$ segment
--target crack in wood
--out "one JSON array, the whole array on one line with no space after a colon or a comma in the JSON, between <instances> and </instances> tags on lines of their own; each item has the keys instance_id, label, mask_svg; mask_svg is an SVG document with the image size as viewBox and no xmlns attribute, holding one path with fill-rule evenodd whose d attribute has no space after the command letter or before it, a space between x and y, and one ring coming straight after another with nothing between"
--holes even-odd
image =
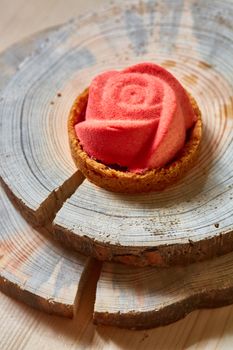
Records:
<instances>
[{"instance_id":1,"label":"crack in wood","mask_svg":"<svg viewBox=\"0 0 233 350\"><path fill-rule=\"evenodd\" d=\"M0 177L0 182L5 191L1 187L1 210L0 257L0 290L6 294L15 298L31 306L53 314L72 318L78 307L77 303L89 276L92 265L88 259L76 253L68 252L54 241L50 242L51 235L45 227L49 227L56 213L82 182L84 178L79 169L57 188L51 192L35 211L28 207L21 198L16 195L4 180L4 176ZM19 65L26 56L30 56L34 52L38 52L38 46L43 45L47 41L46 37L57 28L52 28L35 35L12 47L0 55L1 76L4 72L4 76L1 80L0 89L2 89L18 69ZM1 103L5 98L1 97ZM8 59L13 56L13 60Z\"/></svg>"},{"instance_id":2,"label":"crack in wood","mask_svg":"<svg viewBox=\"0 0 233 350\"><path fill-rule=\"evenodd\" d=\"M13 203L19 210L24 218L34 227L42 227L52 222L56 215L56 214L65 202L75 191L85 178L79 170L78 170L67 180L57 189L51 192L49 196L45 199L35 211L26 206L24 202L14 194L5 183L3 179L0 176L0 181L2 185L9 197Z\"/></svg>"},{"instance_id":3,"label":"crack in wood","mask_svg":"<svg viewBox=\"0 0 233 350\"><path fill-rule=\"evenodd\" d=\"M209 262L194 264L189 266L164 269L153 268L133 268L134 272L126 266L109 264L110 269L106 271L105 264L99 279L101 263L81 256L71 250L67 252L55 242L50 242L31 226L46 226L48 236L53 236L88 255L92 255L102 260L115 259L128 264L148 264L163 265L184 262L179 260L181 256L191 252L194 260L186 260L187 263L224 253L233 249L233 233L229 228L230 212L223 219L229 219L225 227L220 219L214 217L212 225L214 236L213 241L208 240L209 248L194 239L195 231L186 230L185 245L168 245L164 238L178 240L176 230L182 220L167 220L168 215L162 216L161 211L170 208L179 214L178 205L183 202L187 215L192 209L192 202L199 194L200 188L205 187L209 176L216 175L215 167L209 175L204 161L209 158L211 149L218 150L223 133L231 124L223 112L227 114L230 110L224 107L217 119L221 137L211 132L209 137L217 141L213 145L208 139L209 130L205 131L206 142L200 164L200 169L194 169L194 177L185 179L187 192L182 198L182 191L177 192L175 198L166 201L166 193L160 199L163 205L158 205L158 201L145 198L134 205L132 199L109 194L90 186L88 190L89 201L82 195L86 185L83 175L79 171L63 168L64 174L59 168L67 159L57 152L52 153L54 158L47 163L47 152L43 153L43 161L35 168L40 172L42 166L48 179L58 178L60 183L44 184L43 177L36 191L31 195L30 190L35 184L25 171L23 181L20 172L25 164L21 158L21 153L16 155L7 142L4 150L5 164L13 166L16 159L18 167L12 176L22 193L27 196L28 202L11 188L12 173L3 175L1 181L12 201L32 225L22 224L22 217L15 211L13 217L20 224L16 233L7 230L14 221L4 208L6 233L1 232L0 239L5 235L1 242L0 267L0 288L5 292L34 307L65 316L72 316L75 308L77 314L87 311L91 318L93 307L86 295L86 289L95 299L95 289L97 284L97 294L94 313L94 322L132 328L144 328L166 324L182 317L196 308L224 305L232 302L233 287L232 274L232 257L224 256ZM1 74L5 71L0 88L16 73L26 78L30 70L26 70L31 58L24 60L21 49L21 56L23 63L19 67L19 60L8 60L7 53L0 57ZM60 121L58 111L62 111L63 119L67 115L59 103L71 97L69 87L65 95L57 81L53 97L47 85L49 123L53 123L53 117ZM211 69L211 76L206 69L205 78L202 82L207 91L209 86L204 85L210 79L215 79L222 90L217 90L213 84L212 95L207 110L214 114L212 107L213 96L216 97L216 106L220 95L224 103L232 91L224 79L224 73L221 77L216 70ZM46 47L52 49L51 42L42 43L45 32L41 35L42 47L35 49L38 40L36 36L20 44L25 47L25 56L30 57L30 50L34 52L31 57L36 60ZM26 90L30 97L25 105L25 115L30 112L32 97L40 102L40 95L36 89L37 81L33 81L33 95L30 90L30 83ZM37 69L42 68L41 74L48 80L54 78L59 60L55 60L48 71L43 71L43 64L37 63ZM212 189L207 187L203 193L203 201L196 201L196 221L201 216L203 207L208 201L208 192ZM16 98L11 94L7 105L7 96L1 97L0 109L6 114ZM143 233L158 245L154 247L135 246L135 240L143 241ZM55 144L64 133L60 125L47 138ZM224 160L230 138L229 134L224 145L224 158L220 151L210 165L216 166L218 159ZM77 222L66 224L66 209L69 205L74 207L73 216ZM86 68L82 61L94 59L89 50L79 57L81 68ZM40 124L35 124L33 137L28 142L30 150L37 150L34 144L37 140L35 133ZM156 225L162 222L167 228L163 234L154 236ZM74 54L70 60L68 79L76 69L74 62L78 61ZM227 194L231 188L227 178L216 186L221 185L223 193ZM227 195L220 202L219 195L220 191L216 191L215 210L221 208ZM75 33L75 25L69 33L69 28L61 36L62 47L70 32ZM194 57L188 66L198 69L198 62L204 67L203 61L196 61ZM12 91L20 93L20 82L16 78ZM215 268L211 278L205 270L210 265ZM16 44L8 53L14 55L21 46ZM177 62L176 67L177 73L184 66L183 62ZM49 166L57 157L61 161L53 168ZM32 195L37 195L40 200L29 203ZM200 95L200 102L208 103L207 92L204 98ZM192 192L195 175L197 179L196 191ZM170 291L176 284L179 280L177 291ZM113 220L103 222L102 215ZM225 168L221 163L221 180ZM80 257L79 273L77 274L77 263ZM63 225L59 225L56 220L59 216ZM76 40L70 51L74 50L77 45ZM28 150L25 148L23 153L26 159ZM62 153L66 141L62 139ZM159 239L163 244L163 252L160 248ZM60 54L63 65L65 55ZM29 133L20 134L27 139ZM125 244L127 238L133 246ZM10 138L5 132L5 142ZM18 125L17 117L12 125ZM202 171L205 176L199 182ZM64 208L65 218L60 215ZM61 94L60 99L55 98L56 94ZM44 273L43 266L50 272ZM216 214L210 205L210 212ZM31 75L27 82L35 78ZM26 125L31 125L30 117ZM21 129L25 125L22 118ZM142 218L146 210L149 214ZM27 235L24 231L23 227L27 227ZM213 187L214 176L210 183ZM80 87L79 82L73 88ZM101 45L107 43L102 39ZM197 279L190 280L193 275Z\"/></svg>"},{"instance_id":4,"label":"crack in wood","mask_svg":"<svg viewBox=\"0 0 233 350\"><path fill-rule=\"evenodd\" d=\"M94 323L100 325L107 325L116 326L121 328L140 329L145 329L154 327L163 326L181 319L194 310L204 308L212 308L227 305L233 303L233 252L226 255L204 263L197 263L184 267L171 267L166 269L160 268L144 268L128 267L117 264L104 263L97 286L96 299L94 311Z\"/></svg>"}]
</instances>

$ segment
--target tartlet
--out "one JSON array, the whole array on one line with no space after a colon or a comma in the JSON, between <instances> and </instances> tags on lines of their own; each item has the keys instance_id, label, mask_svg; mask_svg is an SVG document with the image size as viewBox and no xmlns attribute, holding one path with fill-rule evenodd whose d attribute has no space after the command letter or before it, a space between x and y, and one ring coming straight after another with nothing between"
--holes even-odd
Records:
<instances>
[{"instance_id":1,"label":"tartlet","mask_svg":"<svg viewBox=\"0 0 233 350\"><path fill-rule=\"evenodd\" d=\"M75 100L70 112L68 120L68 131L70 147L73 159L77 166L85 176L85 177L98 186L114 192L134 193L163 190L164 188L180 179L192 166L198 154L202 133L202 124L201 113L195 100L191 95L187 93L191 107L195 116L195 123L187 130L185 142L183 146L169 162L162 166L151 169L143 169L139 171L131 171L126 167L116 163L106 164L86 152L77 135L75 128L77 124L85 121L86 112L89 95L89 88L86 88Z\"/></svg>"}]
</instances>

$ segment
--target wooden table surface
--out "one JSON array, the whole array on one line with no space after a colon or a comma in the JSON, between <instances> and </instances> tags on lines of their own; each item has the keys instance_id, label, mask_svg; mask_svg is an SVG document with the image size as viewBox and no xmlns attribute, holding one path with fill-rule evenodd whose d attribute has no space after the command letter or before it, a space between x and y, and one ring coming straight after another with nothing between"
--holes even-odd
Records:
<instances>
[{"instance_id":1,"label":"wooden table surface","mask_svg":"<svg viewBox=\"0 0 233 350\"><path fill-rule=\"evenodd\" d=\"M92 312L94 295L93 288L90 288L82 299L80 308L74 320L65 319L44 314L15 301L1 293L0 298L0 349L103 349L208 349L233 349L233 305L213 310L203 310L194 312L182 320L166 327L144 331L130 331L107 327L97 327L92 324ZM29 1L23 0L0 0L0 52L14 43L25 37L45 28L64 22L70 18L90 9L97 8L97 4L103 6L109 2L105 0L33 0Z\"/></svg>"}]
</instances>

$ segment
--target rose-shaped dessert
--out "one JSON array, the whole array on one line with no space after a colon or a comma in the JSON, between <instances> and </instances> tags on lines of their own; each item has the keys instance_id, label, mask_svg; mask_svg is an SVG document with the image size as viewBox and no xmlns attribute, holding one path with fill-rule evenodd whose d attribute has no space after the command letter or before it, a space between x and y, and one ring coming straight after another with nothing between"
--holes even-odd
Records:
<instances>
[{"instance_id":1,"label":"rose-shaped dessert","mask_svg":"<svg viewBox=\"0 0 233 350\"><path fill-rule=\"evenodd\" d=\"M150 63L143 63L128 68L120 72L110 71L97 76L92 82L90 88L85 120L75 126L77 136L83 148L89 155L106 164L116 164L127 167L129 171L135 171L154 168L163 166L171 160L184 145L187 129L193 125L196 119L191 103L185 91L181 85L171 74L161 67Z\"/></svg>"},{"instance_id":2,"label":"rose-shaped dessert","mask_svg":"<svg viewBox=\"0 0 233 350\"><path fill-rule=\"evenodd\" d=\"M71 149L74 159L86 176L96 183L90 175L92 167L85 171L90 164L95 165L95 172L94 177L98 177L97 172L98 164L102 166L101 176L110 179L121 179L122 184L126 178L135 178L146 177L151 170L157 177L157 182L165 184L178 177L178 173L183 173L193 158L189 154L195 154L199 144L201 133L201 126L200 113L194 100L186 92L176 78L163 68L151 63L141 63L119 71L107 71L95 77L90 86L89 91L80 96L73 107L70 117L69 129ZM198 135L193 152L188 151L185 157L189 156L190 160L185 166L181 172L173 170L173 175L165 174L170 164L192 139L187 140L187 130L191 130L198 123ZM148 190L164 187L160 186L148 185ZM159 174L165 175L166 181L161 181ZM79 156L79 152L85 154L86 160ZM116 170L116 166L120 169L128 169L124 172ZM121 185L116 191L125 188ZM80 148L75 150L76 145ZM147 190L143 185L143 190ZM113 189L108 186L102 186Z\"/></svg>"}]
</instances>

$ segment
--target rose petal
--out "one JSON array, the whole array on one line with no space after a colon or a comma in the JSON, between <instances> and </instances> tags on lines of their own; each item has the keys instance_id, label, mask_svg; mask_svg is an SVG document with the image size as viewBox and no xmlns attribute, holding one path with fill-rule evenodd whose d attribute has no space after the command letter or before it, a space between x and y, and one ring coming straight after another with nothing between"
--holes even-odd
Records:
<instances>
[{"instance_id":1,"label":"rose petal","mask_svg":"<svg viewBox=\"0 0 233 350\"><path fill-rule=\"evenodd\" d=\"M106 84L109 78L119 74L119 72L115 71L107 71L95 77L91 83L89 90L88 102L86 112L86 120L93 119L108 119L108 117L105 112L104 106L102 106L102 95L105 88L105 84Z\"/></svg>"},{"instance_id":2,"label":"rose petal","mask_svg":"<svg viewBox=\"0 0 233 350\"><path fill-rule=\"evenodd\" d=\"M141 63L127 68L120 72L114 71L105 72L97 76L91 83L86 113L86 120L76 125L76 132L84 149L87 153L105 164L117 164L121 166L126 166L131 170L161 167L170 161L183 146L185 142L186 130L192 126L196 118L187 93L175 77L163 68L151 63Z\"/></svg>"},{"instance_id":3,"label":"rose petal","mask_svg":"<svg viewBox=\"0 0 233 350\"><path fill-rule=\"evenodd\" d=\"M160 78L169 85L176 95L176 97L182 107L183 114L185 115L185 127L190 128L196 120L196 116L194 112L190 103L189 98L185 90L176 78L164 68L160 66L147 62L149 63L141 63L128 67L121 72L128 73L136 73L147 74L155 76L155 77Z\"/></svg>"},{"instance_id":4,"label":"rose petal","mask_svg":"<svg viewBox=\"0 0 233 350\"><path fill-rule=\"evenodd\" d=\"M78 123L75 127L76 133L81 144L83 145L86 152L96 159L108 164L118 164L122 166L126 166L130 168L134 163L138 155L146 143L152 144L158 125L158 121L122 121L122 120L111 122L113 121L99 121L95 120Z\"/></svg>"}]
</instances>

